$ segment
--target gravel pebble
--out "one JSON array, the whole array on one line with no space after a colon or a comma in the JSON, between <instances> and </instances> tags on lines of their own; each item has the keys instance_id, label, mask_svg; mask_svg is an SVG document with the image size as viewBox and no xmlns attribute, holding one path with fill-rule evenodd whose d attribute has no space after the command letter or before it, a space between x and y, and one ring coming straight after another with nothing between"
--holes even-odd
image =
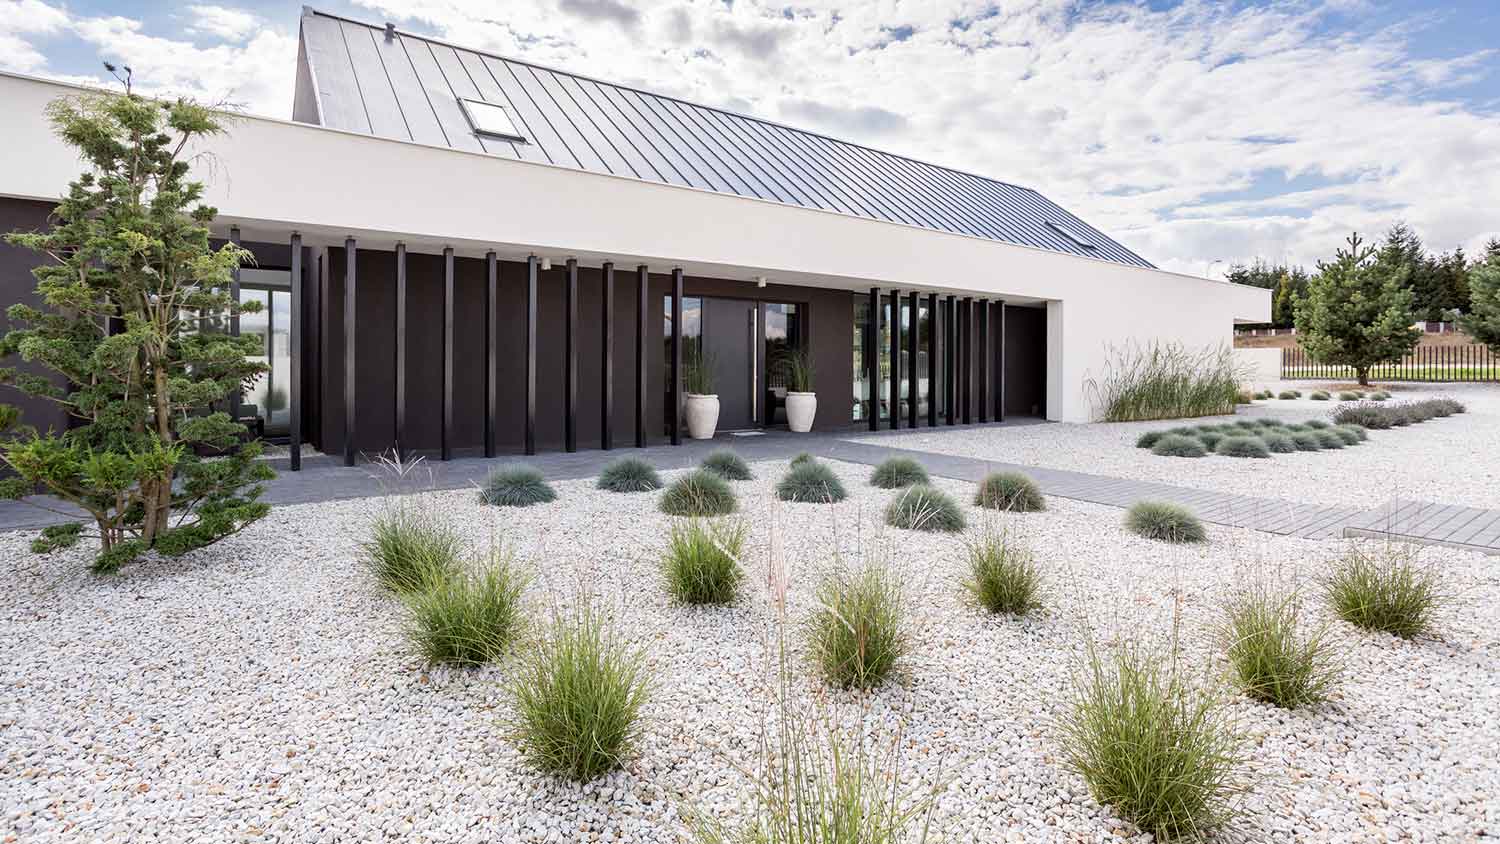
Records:
<instances>
[{"instance_id":1,"label":"gravel pebble","mask_svg":"<svg viewBox=\"0 0 1500 844\"><path fill-rule=\"evenodd\" d=\"M972 524L990 518L1033 545L1047 575L1046 610L1022 621L985 618L959 600L961 538L885 529L880 512L895 493L867 486L869 467L831 463L852 494L837 506L780 503L771 492L786 463L759 463L754 481L733 484L752 529L744 595L733 607L689 609L668 602L654 569L668 519L654 509L659 493L619 495L594 490L590 481L559 482L557 502L523 509L486 508L468 491L428 493L434 506L461 525L475 546L504 541L537 571L533 612L573 600L585 588L613 613L629 640L647 649L654 683L641 744L626 769L581 787L532 773L503 736L505 664L476 669L427 668L403 648L397 603L378 592L356 562L358 544L384 503L380 498L282 507L240 535L181 559L142 563L108 579L87 574L85 548L34 557L28 532L0 535L6 587L0 597L1 840L200 841L678 842L688 809L734 820L746 812L747 783L736 767L754 766L772 684L776 613L766 588L773 545L790 573L789 624L807 615L816 573L836 559L877 553L905 571L915 647L898 680L869 695L825 692L798 660L794 688L800 700L821 700L871 735L901 737L907 784L947 780L934 819L946 842L1143 840L1062 767L1053 725L1089 631L1100 641L1161 638L1180 615L1184 658L1220 691L1224 667L1212 643L1219 599L1237 578L1270 572L1287 579L1311 578L1341 546L1209 526L1211 542L1196 548L1148 542L1121 529L1118 509L1053 499L1047 512L993 517L968 506L972 485L938 479L963 502ZM1443 639L1409 642L1333 627L1350 672L1330 702L1291 714L1233 697L1233 710L1251 738L1251 785L1238 826L1256 841L1473 840L1495 834L1500 783L1500 631L1493 621L1500 580L1493 558L1433 551L1462 597L1442 618Z\"/></svg>"}]
</instances>

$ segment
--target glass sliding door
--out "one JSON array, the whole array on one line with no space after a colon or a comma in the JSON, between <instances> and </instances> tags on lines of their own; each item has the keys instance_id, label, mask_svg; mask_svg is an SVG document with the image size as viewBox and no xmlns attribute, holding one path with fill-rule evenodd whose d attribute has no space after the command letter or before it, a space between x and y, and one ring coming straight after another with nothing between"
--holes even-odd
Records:
<instances>
[{"instance_id":1,"label":"glass sliding door","mask_svg":"<svg viewBox=\"0 0 1500 844\"><path fill-rule=\"evenodd\" d=\"M258 313L242 313L240 317L240 336L258 338L260 351L249 359L268 365L268 371L259 377L244 393L240 410L243 416L261 419L265 437L276 438L289 436L290 409L289 404L292 374L291 361L291 304L290 275L288 271L254 268L241 270L240 302L258 302L261 307Z\"/></svg>"},{"instance_id":2,"label":"glass sliding door","mask_svg":"<svg viewBox=\"0 0 1500 844\"><path fill-rule=\"evenodd\" d=\"M789 355L802 351L802 310L796 303L767 303L763 305L765 324L766 395L765 400L766 412L763 425L786 425L785 402L789 386Z\"/></svg>"},{"instance_id":3,"label":"glass sliding door","mask_svg":"<svg viewBox=\"0 0 1500 844\"><path fill-rule=\"evenodd\" d=\"M870 348L870 301L868 296L856 296L853 304L852 367L852 422L866 421L873 411L883 423L888 424L893 412L906 420L912 391L916 390L919 418L925 421L928 402L934 400L933 385L928 382L928 360L933 351L934 324L926 297L920 298L914 315L909 296L901 296L896 302L889 295L881 297L880 332L874 339L874 349ZM869 398L869 360L872 355L878 362L878 381L876 385L876 407L871 409ZM896 358L892 360L891 331L893 309L899 316L901 331L901 347ZM909 345L912 330L918 331L917 372L911 372ZM896 366L898 377L896 394L892 396L891 367Z\"/></svg>"}]
</instances>

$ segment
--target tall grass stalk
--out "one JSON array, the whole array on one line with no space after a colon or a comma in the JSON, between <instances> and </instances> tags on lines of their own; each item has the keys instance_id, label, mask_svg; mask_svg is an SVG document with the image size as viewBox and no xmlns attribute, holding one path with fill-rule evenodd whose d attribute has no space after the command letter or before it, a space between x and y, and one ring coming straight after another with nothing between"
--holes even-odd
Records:
<instances>
[{"instance_id":1,"label":"tall grass stalk","mask_svg":"<svg viewBox=\"0 0 1500 844\"><path fill-rule=\"evenodd\" d=\"M1438 610L1450 599L1438 568L1421 562L1420 551L1414 546L1397 542L1352 544L1334 564L1323 585L1329 605L1342 620L1364 629L1388 633L1407 639L1432 632Z\"/></svg>"},{"instance_id":2,"label":"tall grass stalk","mask_svg":"<svg viewBox=\"0 0 1500 844\"><path fill-rule=\"evenodd\" d=\"M361 544L360 562L382 586L400 595L418 591L431 583L448 578L460 569L465 545L458 531L420 498L414 496L391 498L374 521L370 538Z\"/></svg>"},{"instance_id":3,"label":"tall grass stalk","mask_svg":"<svg viewBox=\"0 0 1500 844\"><path fill-rule=\"evenodd\" d=\"M523 596L530 577L505 548L493 548L486 564L478 573L456 572L430 582L422 589L404 596L407 615L405 635L411 647L429 663L480 664L499 659L525 629Z\"/></svg>"},{"instance_id":4,"label":"tall grass stalk","mask_svg":"<svg viewBox=\"0 0 1500 844\"><path fill-rule=\"evenodd\" d=\"M1192 349L1179 344L1154 341L1146 344L1133 343L1106 349L1110 359L1101 375L1087 380L1086 386L1096 417L1102 421L1113 422L1182 418L1235 413L1239 385L1244 376L1227 347Z\"/></svg>"},{"instance_id":5,"label":"tall grass stalk","mask_svg":"<svg viewBox=\"0 0 1500 844\"><path fill-rule=\"evenodd\" d=\"M1265 583L1255 583L1240 589L1226 601L1220 637L1236 682L1251 698L1285 708L1293 708L1322 701L1338 676L1334 646L1328 638L1326 626L1307 630L1303 618L1302 595L1298 590L1277 591Z\"/></svg>"},{"instance_id":6,"label":"tall grass stalk","mask_svg":"<svg viewBox=\"0 0 1500 844\"><path fill-rule=\"evenodd\" d=\"M866 561L856 569L837 566L823 576L816 588L817 606L806 625L809 654L828 683L843 688L870 689L883 682L909 650L903 588L895 573L882 561Z\"/></svg>"}]
</instances>

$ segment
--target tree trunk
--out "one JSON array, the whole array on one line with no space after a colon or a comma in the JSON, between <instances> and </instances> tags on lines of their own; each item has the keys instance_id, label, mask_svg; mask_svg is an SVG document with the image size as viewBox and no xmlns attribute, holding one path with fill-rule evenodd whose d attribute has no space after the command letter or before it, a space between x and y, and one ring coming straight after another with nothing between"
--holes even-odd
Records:
<instances>
[{"instance_id":1,"label":"tree trunk","mask_svg":"<svg viewBox=\"0 0 1500 844\"><path fill-rule=\"evenodd\" d=\"M1363 367L1361 368L1357 368L1357 378L1359 386L1369 386L1369 367Z\"/></svg>"}]
</instances>

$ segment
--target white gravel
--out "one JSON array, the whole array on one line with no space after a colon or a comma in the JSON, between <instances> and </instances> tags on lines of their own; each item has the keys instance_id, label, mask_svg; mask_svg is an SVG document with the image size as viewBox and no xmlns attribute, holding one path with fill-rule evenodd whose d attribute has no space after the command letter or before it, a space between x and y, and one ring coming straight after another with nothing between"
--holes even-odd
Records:
<instances>
[{"instance_id":1,"label":"white gravel","mask_svg":"<svg viewBox=\"0 0 1500 844\"><path fill-rule=\"evenodd\" d=\"M952 775L936 815L943 842L1132 840L1130 827L1091 800L1079 779L1061 768L1052 724L1089 627L1103 640L1161 636L1179 606L1184 657L1213 683L1224 669L1211 644L1217 601L1237 576L1274 570L1286 578L1307 576L1341 546L1211 527L1207 546L1174 548L1124 533L1116 509L1057 500L1046 513L1002 517L1007 528L1032 543L1047 573L1047 611L1022 622L981 617L957 599L958 539L883 529L879 512L893 494L866 486L868 468L834 463L852 498L836 507L780 504L769 493L785 464L756 464L758 480L735 485L753 529L745 594L733 608L689 610L668 603L653 570L666 519L655 512L656 494L625 496L594 491L588 481L561 482L556 503L520 510L483 508L466 492L435 493L435 502L480 544L504 539L538 570L535 605L567 600L583 582L612 608L629 638L649 649L654 685L641 748L625 770L584 787L529 772L502 734L504 664L477 670L427 669L402 650L397 605L376 592L353 558L380 500L283 507L245 533L182 560L142 564L108 580L85 573L83 550L36 558L24 551L31 534L1 534L0 658L0 841L678 841L686 808L737 818L747 789L735 766L752 765L766 698L772 613L765 586L773 527L790 570L792 623L806 614L814 572L836 555L879 546L908 574L916 647L900 679L870 695L829 695L842 713L887 736L902 727L908 782ZM1500 576L1493 558L1434 551L1463 601L1442 617L1443 639L1410 643L1335 627L1350 673L1332 701L1308 712L1285 713L1235 698L1234 710L1251 738L1251 785L1238 830L1254 841L1473 841L1500 831L1500 631L1494 623ZM800 693L821 695L809 671L798 664ZM969 484L939 482L968 502Z\"/></svg>"},{"instance_id":2,"label":"white gravel","mask_svg":"<svg viewBox=\"0 0 1500 844\"><path fill-rule=\"evenodd\" d=\"M1371 432L1368 442L1341 450L1276 454L1269 459L1245 459L1214 455L1193 459L1157 456L1133 446L1140 433L1183 425L1216 424L1238 418L1268 416L1296 421L1326 417L1339 401L1265 400L1240 409L1239 415L1158 422L1070 424L978 428L863 437L856 441L1011 463L1178 484L1184 486L1316 504L1371 507L1394 498L1500 509L1500 384L1399 387L1390 401L1451 395L1466 404L1466 413L1409 426ZM1297 388L1309 394L1313 388L1300 381Z\"/></svg>"}]
</instances>

